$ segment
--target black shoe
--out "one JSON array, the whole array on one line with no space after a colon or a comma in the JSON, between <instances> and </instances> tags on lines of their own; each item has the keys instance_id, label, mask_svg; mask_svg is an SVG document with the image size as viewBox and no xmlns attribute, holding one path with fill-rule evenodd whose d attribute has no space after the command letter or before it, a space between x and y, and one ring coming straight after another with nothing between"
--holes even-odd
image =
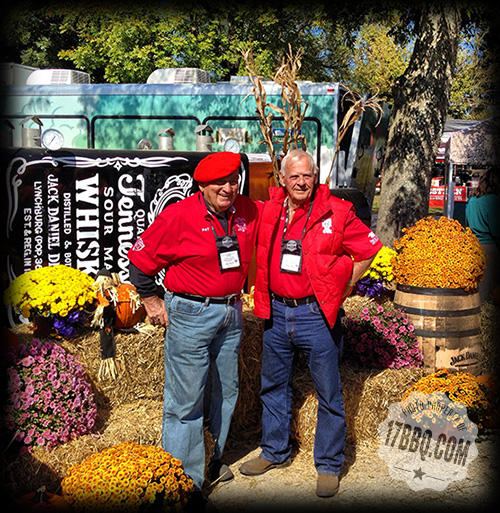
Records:
<instances>
[{"instance_id":1,"label":"black shoe","mask_svg":"<svg viewBox=\"0 0 500 513\"><path fill-rule=\"evenodd\" d=\"M209 463L207 471L207 479L212 485L216 482L226 482L234 478L234 474L226 464L224 464L219 460L214 460Z\"/></svg>"}]
</instances>

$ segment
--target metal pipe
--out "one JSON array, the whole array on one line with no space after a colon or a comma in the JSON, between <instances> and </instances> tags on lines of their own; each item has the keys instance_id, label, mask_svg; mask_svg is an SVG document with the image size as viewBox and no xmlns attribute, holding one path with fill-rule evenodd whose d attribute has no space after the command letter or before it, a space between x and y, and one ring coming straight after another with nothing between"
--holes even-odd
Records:
<instances>
[{"instance_id":1,"label":"metal pipe","mask_svg":"<svg viewBox=\"0 0 500 513\"><path fill-rule=\"evenodd\" d=\"M92 118L90 125L91 143L90 148L95 148L95 124L97 120L104 119L128 119L151 120L151 119L158 120L191 120L196 121L198 125L201 124L199 119L195 116L187 116L175 115L171 116L157 115L97 115Z\"/></svg>"},{"instance_id":2,"label":"metal pipe","mask_svg":"<svg viewBox=\"0 0 500 513\"><path fill-rule=\"evenodd\" d=\"M211 120L234 121L254 121L259 119L258 116L206 116L202 122L202 124L206 124ZM317 125L317 163L318 169L320 168L321 154L320 156L321 140L321 123L319 119L315 117L305 117L303 121L314 121ZM274 117L273 120L279 121L283 121L285 117Z\"/></svg>"},{"instance_id":3,"label":"metal pipe","mask_svg":"<svg viewBox=\"0 0 500 513\"><path fill-rule=\"evenodd\" d=\"M89 119L86 115L68 114L36 114L37 117L41 119L81 119L85 121L87 125L87 146L90 147L91 142L90 131L91 123ZM22 114L20 115L7 115L3 117L6 119L21 119L26 117L26 114Z\"/></svg>"}]
</instances>

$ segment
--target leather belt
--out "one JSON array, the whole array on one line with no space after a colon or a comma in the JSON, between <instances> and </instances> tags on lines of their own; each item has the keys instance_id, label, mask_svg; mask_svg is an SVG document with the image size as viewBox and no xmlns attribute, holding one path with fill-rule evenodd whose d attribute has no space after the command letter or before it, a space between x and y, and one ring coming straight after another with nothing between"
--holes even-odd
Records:
<instances>
[{"instance_id":1,"label":"leather belt","mask_svg":"<svg viewBox=\"0 0 500 513\"><path fill-rule=\"evenodd\" d=\"M274 293L271 293L273 299L279 302L284 304L289 307L296 307L300 305L307 304L311 303L316 301L316 297L313 295L297 299L282 297Z\"/></svg>"},{"instance_id":2,"label":"leather belt","mask_svg":"<svg viewBox=\"0 0 500 513\"><path fill-rule=\"evenodd\" d=\"M189 300L200 302L205 302L208 304L212 303L217 304L225 304L228 306L232 306L241 298L241 294L233 295L228 296L223 298L218 298L206 297L195 295L175 292L171 292L173 295Z\"/></svg>"}]
</instances>

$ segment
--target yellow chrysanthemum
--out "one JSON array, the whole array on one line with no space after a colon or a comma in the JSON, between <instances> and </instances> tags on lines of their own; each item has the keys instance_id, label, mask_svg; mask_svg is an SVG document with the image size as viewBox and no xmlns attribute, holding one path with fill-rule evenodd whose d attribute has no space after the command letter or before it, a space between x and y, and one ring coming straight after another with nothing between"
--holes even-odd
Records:
<instances>
[{"instance_id":1,"label":"yellow chrysanthemum","mask_svg":"<svg viewBox=\"0 0 500 513\"><path fill-rule=\"evenodd\" d=\"M94 280L84 272L64 265L56 265L29 271L16 278L4 293L4 303L12 306L21 312L23 316L28 318L35 315L47 317L53 315L66 316L75 309L82 310L86 305L95 302L95 294L93 287Z\"/></svg>"},{"instance_id":2,"label":"yellow chrysanthemum","mask_svg":"<svg viewBox=\"0 0 500 513\"><path fill-rule=\"evenodd\" d=\"M404 235L393 244L397 254L392 260L394 277L397 283L423 287L475 289L482 277L486 266L486 258L485 253L477 238L469 228L465 228L457 221L443 216L437 220L430 216L419 221L413 226L403 230Z\"/></svg>"}]
</instances>

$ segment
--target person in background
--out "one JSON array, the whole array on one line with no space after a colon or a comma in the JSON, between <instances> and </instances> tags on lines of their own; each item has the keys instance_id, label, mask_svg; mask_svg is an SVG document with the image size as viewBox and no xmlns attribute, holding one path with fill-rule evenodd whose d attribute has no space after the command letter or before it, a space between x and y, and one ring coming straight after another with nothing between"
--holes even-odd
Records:
<instances>
[{"instance_id":1,"label":"person in background","mask_svg":"<svg viewBox=\"0 0 500 513\"><path fill-rule=\"evenodd\" d=\"M321 497L331 497L339 490L339 476L344 460L346 427L339 367L342 348L342 336L339 312L343 301L367 269L382 245L378 238L356 215L352 203L333 197L327 185L317 185L318 171L312 156L302 150L293 150L283 158L280 177L282 188L270 188L270 199L264 207L257 245L257 270L254 297L255 305L254 314L265 319L261 376L262 424L261 455L243 463L239 471L246 476L260 475L272 469L290 465L291 448L290 439L290 424L292 412L292 380L294 360L298 350L302 351L308 363L318 398L318 413L314 452L315 465L318 474L316 494Z\"/></svg>"},{"instance_id":2,"label":"person in background","mask_svg":"<svg viewBox=\"0 0 500 513\"><path fill-rule=\"evenodd\" d=\"M155 220L142 234L128 253L131 280L139 293L151 323L166 327L164 355L165 367L164 402L162 429L162 448L181 460L185 471L193 480L200 504L204 504L202 489L205 476L204 419L204 403L209 406L206 421L215 442L214 453L208 467L208 481L227 480L234 477L229 467L220 462L238 395L238 355L243 323L240 296L244 286L256 240L259 218L259 206L238 192L241 155L228 152L217 152L209 155L200 161L193 173L201 191L165 208ZM155 275L165 269L164 285L166 292L164 301L156 293Z\"/></svg>"},{"instance_id":3,"label":"person in background","mask_svg":"<svg viewBox=\"0 0 500 513\"><path fill-rule=\"evenodd\" d=\"M478 239L485 251L487 256L485 273L479 285L479 292L481 301L491 300L495 289L500 286L500 167L491 167L480 178L477 188L467 202L466 211L466 220L467 224Z\"/></svg>"}]
</instances>

